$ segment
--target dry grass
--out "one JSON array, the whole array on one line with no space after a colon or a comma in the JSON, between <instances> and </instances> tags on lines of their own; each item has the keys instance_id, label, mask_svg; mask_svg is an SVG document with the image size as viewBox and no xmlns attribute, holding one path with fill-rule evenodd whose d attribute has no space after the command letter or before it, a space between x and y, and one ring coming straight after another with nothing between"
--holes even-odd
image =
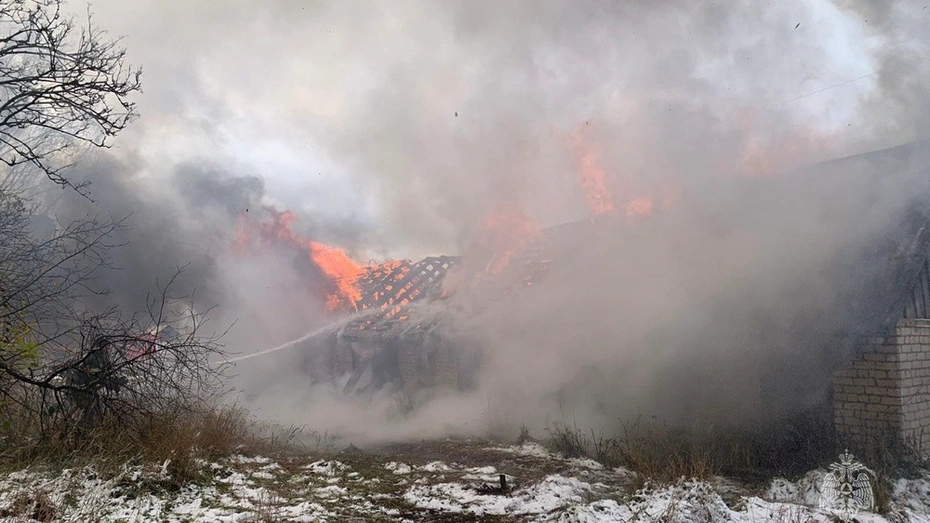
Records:
<instances>
[{"instance_id":1,"label":"dry grass","mask_svg":"<svg viewBox=\"0 0 930 523\"><path fill-rule=\"evenodd\" d=\"M48 523L54 521L57 515L57 509L47 493L43 490L37 490L33 492L23 492L14 497L8 508L0 510L0 518L20 519L31 521L37 521L41 523Z\"/></svg>"},{"instance_id":2,"label":"dry grass","mask_svg":"<svg viewBox=\"0 0 930 523\"><path fill-rule=\"evenodd\" d=\"M825 468L836 461L845 448L851 451L856 458L875 473L871 478L877 513L888 513L891 500L892 478L917 477L930 466L930 462L919 451L915 441L904 441L891 437L862 444L841 441L836 437L831 424L809 413L786 419L773 426L735 429L693 426L687 430L670 427L656 423L645 425L638 422L622 425L618 434L608 437L563 424L549 427L547 443L551 449L569 457L588 457L610 467L622 466L637 472L638 480L630 486L634 491L648 482L659 485L673 484L681 478L709 479L717 474L740 480L747 486L765 486L775 477L797 479L812 469Z\"/></svg>"},{"instance_id":3,"label":"dry grass","mask_svg":"<svg viewBox=\"0 0 930 523\"><path fill-rule=\"evenodd\" d=\"M617 434L607 436L560 423L548 429L548 447L568 457L588 457L610 467L622 466L637 472L641 480L667 484L682 478L706 479L716 475L730 476L750 484L764 484L773 477L797 477L812 469L832 463L842 450L833 433L831 425L811 414L804 414L779 422L773 426L749 428L717 427L698 423L686 428L669 426L658 422L644 423L640 420L621 424Z\"/></svg>"},{"instance_id":4,"label":"dry grass","mask_svg":"<svg viewBox=\"0 0 930 523\"><path fill-rule=\"evenodd\" d=\"M59 468L93 463L101 472L114 471L128 463L164 465L173 484L163 486L171 489L185 483L202 479L201 460L210 461L236 453L252 454L273 453L281 445L280 440L260 436L257 425L251 421L245 411L236 407L220 408L205 408L192 412L166 412L156 416L117 423L109 423L103 420L88 430L77 432L73 426L41 427L20 420L0 435L0 439L4 444L0 449L0 467L7 470L15 470L38 465Z\"/></svg>"},{"instance_id":5,"label":"dry grass","mask_svg":"<svg viewBox=\"0 0 930 523\"><path fill-rule=\"evenodd\" d=\"M662 427L622 426L622 436L608 437L565 425L556 425L547 429L549 447L567 457L589 457L609 467L624 467L637 472L642 482L649 480L661 483L673 483L681 478L707 479L718 473L707 449L702 446L701 441L681 432Z\"/></svg>"}]
</instances>

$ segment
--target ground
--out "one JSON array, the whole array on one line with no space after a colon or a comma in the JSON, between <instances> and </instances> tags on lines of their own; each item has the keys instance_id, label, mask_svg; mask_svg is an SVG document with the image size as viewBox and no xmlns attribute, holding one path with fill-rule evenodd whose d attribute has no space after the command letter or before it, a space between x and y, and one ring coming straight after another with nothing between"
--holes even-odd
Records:
<instances>
[{"instance_id":1,"label":"ground","mask_svg":"<svg viewBox=\"0 0 930 523\"><path fill-rule=\"evenodd\" d=\"M607 469L592 461L559 457L534 442L512 447L479 441L446 441L399 445L361 451L357 449L276 458L238 455L215 462L202 462L206 479L179 486L167 478L168 463L160 468L127 467L104 478L91 467L60 471L24 470L0 476L0 521L213 522L413 521L418 522L498 521L608 522L637 521L695 522L712 521L749 522L779 522L832 521L825 512L818 510L818 486L825 472L816 470L794 481L779 478L762 487L747 487L719 477L705 482L682 480L675 484L652 488L624 469ZM922 478L895 482L887 515L862 514L858 522L910 521L930 523L930 472ZM506 476L508 492L498 492L501 473Z\"/></svg>"}]
</instances>

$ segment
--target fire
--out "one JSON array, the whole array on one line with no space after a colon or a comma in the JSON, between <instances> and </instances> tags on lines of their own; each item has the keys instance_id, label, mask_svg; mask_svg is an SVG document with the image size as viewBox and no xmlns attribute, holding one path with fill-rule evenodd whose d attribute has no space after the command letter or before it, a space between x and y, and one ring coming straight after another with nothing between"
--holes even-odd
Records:
<instances>
[{"instance_id":1,"label":"fire","mask_svg":"<svg viewBox=\"0 0 930 523\"><path fill-rule=\"evenodd\" d=\"M329 289L325 301L329 310L357 309L357 303L362 300L361 293L354 283L364 271L364 267L350 258L344 250L311 240L295 232L292 227L297 219L296 214L290 211L280 211L270 208L264 209L271 220L256 224L250 221L246 215L241 216L234 238L234 250L242 254L255 242L260 245L266 246L275 243L286 245L297 249L305 253L312 263L326 276Z\"/></svg>"},{"instance_id":2,"label":"fire","mask_svg":"<svg viewBox=\"0 0 930 523\"><path fill-rule=\"evenodd\" d=\"M480 229L479 234L490 250L490 255L482 272L492 275L500 274L510 265L516 255L530 244L540 234L540 226L520 208L515 206L499 205L491 210Z\"/></svg>"},{"instance_id":3,"label":"fire","mask_svg":"<svg viewBox=\"0 0 930 523\"><path fill-rule=\"evenodd\" d=\"M355 307L355 304L361 300L361 294L354 284L362 268L355 262L341 249L327 246L317 242L309 241L311 258L328 278L336 284L337 291L330 294L327 298L327 305L330 310L337 310L345 306Z\"/></svg>"},{"instance_id":4,"label":"fire","mask_svg":"<svg viewBox=\"0 0 930 523\"><path fill-rule=\"evenodd\" d=\"M587 133L590 128L586 122L572 134L570 141L572 152L578 171L578 177L589 212L593 218L616 215L618 205L608 189L607 174L601 165L598 153L589 143ZM629 219L651 215L655 204L650 197L638 197L619 205L623 215Z\"/></svg>"},{"instance_id":5,"label":"fire","mask_svg":"<svg viewBox=\"0 0 930 523\"><path fill-rule=\"evenodd\" d=\"M629 218L640 216L647 216L652 213L654 204L652 199L648 198L640 198L629 201L625 205L625 216Z\"/></svg>"},{"instance_id":6,"label":"fire","mask_svg":"<svg viewBox=\"0 0 930 523\"><path fill-rule=\"evenodd\" d=\"M588 145L585 134L587 123L577 129L571 138L572 152L578 168L578 176L589 212L595 217L615 214L615 205L607 186L607 174L600 165L598 152Z\"/></svg>"}]
</instances>

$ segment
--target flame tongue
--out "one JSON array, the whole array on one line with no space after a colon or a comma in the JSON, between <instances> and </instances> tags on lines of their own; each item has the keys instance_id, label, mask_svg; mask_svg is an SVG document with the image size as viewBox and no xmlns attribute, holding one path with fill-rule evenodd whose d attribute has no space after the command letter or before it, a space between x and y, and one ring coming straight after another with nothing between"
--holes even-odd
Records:
<instances>
[{"instance_id":1,"label":"flame tongue","mask_svg":"<svg viewBox=\"0 0 930 523\"><path fill-rule=\"evenodd\" d=\"M571 138L571 146L573 155L577 164L579 181L582 189L587 207L593 217L615 214L615 205L607 186L607 174L600 165L598 153L588 144L585 134L586 124L577 129Z\"/></svg>"},{"instance_id":2,"label":"flame tongue","mask_svg":"<svg viewBox=\"0 0 930 523\"><path fill-rule=\"evenodd\" d=\"M498 206L490 213L481 229L481 234L490 243L491 255L484 269L485 274L499 274L510 265L515 256L537 238L540 232L540 226L519 207L507 206Z\"/></svg>"},{"instance_id":3,"label":"flame tongue","mask_svg":"<svg viewBox=\"0 0 930 523\"><path fill-rule=\"evenodd\" d=\"M629 218L636 216L647 216L651 214L653 209L653 200L649 198L640 198L629 201L625 206L625 216Z\"/></svg>"},{"instance_id":4,"label":"flame tongue","mask_svg":"<svg viewBox=\"0 0 930 523\"><path fill-rule=\"evenodd\" d=\"M292 227L298 217L292 211L279 211L267 207L268 221L256 224L250 221L246 215L242 215L234 239L234 248L236 252L243 253L255 243L262 247L276 244L299 250L304 253L327 279L325 302L329 310L333 311L349 309L357 309L357 303L361 301L362 295L354 283L363 272L363 267L350 258L344 250L308 239L295 232Z\"/></svg>"},{"instance_id":5,"label":"flame tongue","mask_svg":"<svg viewBox=\"0 0 930 523\"><path fill-rule=\"evenodd\" d=\"M471 269L476 270L471 278L470 285L482 285L499 280L503 273L518 276L521 269L519 261L527 254L527 250L540 236L541 226L518 206L506 205L498 205L490 211L476 234L468 255L478 258Z\"/></svg>"},{"instance_id":6,"label":"flame tongue","mask_svg":"<svg viewBox=\"0 0 930 523\"><path fill-rule=\"evenodd\" d=\"M588 210L592 218L607 216L613 216L617 214L617 205L608 188L608 177L606 172L600 164L600 159L596 150L590 145L588 136L590 128L586 122L573 133L570 140L571 150L577 167L578 177ZM652 199L647 197L637 197L619 205L625 218L631 218L650 215L653 211L654 203Z\"/></svg>"},{"instance_id":7,"label":"flame tongue","mask_svg":"<svg viewBox=\"0 0 930 523\"><path fill-rule=\"evenodd\" d=\"M325 275L336 284L337 290L327 297L327 305L330 310L335 310L345 307L357 308L356 304L361 300L361 293L355 286L355 282L363 269L357 264L341 249L330 247L320 243L311 241L309 245L311 258Z\"/></svg>"}]
</instances>

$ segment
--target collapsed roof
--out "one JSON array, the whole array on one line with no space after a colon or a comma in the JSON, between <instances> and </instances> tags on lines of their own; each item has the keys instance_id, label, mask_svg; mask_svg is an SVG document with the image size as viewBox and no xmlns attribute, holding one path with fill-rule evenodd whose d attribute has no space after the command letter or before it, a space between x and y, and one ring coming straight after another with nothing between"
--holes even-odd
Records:
<instances>
[{"instance_id":1,"label":"collapsed roof","mask_svg":"<svg viewBox=\"0 0 930 523\"><path fill-rule=\"evenodd\" d=\"M789 176L743 181L765 196L755 200L778 207L780 197L800 189L822 199L826 195L843 199L846 190L855 190L857 194L875 194L877 199L890 188L908 185L914 196L895 222L883 226L877 240L837 254L824 278L836 289L838 308L831 313L842 344L852 348L864 338L883 337L901 318L930 318L930 199L920 195L930 195L930 160L926 151L930 142L914 142L906 145L813 165ZM319 348L350 347L351 367L357 372L378 366L361 363L379 348L405 346L425 347L443 345L442 337L456 330L448 327L471 312L449 299L453 281L466 272L468 260L458 256L434 256L416 262L402 261L371 267L355 282L362 297L341 321L300 344L300 351L317 352ZM551 263L584 247L575 243L599 223L586 220L545 229L510 260L511 270L500 277L495 292L513 294L513 290L545 281ZM850 219L862 221L852 226L865 227L871 216L865 212ZM746 217L766 211L750 208ZM331 362L317 367L333 370L336 365ZM494 300L494 292L481 295L484 300ZM850 351L837 346L836 353L845 355ZM784 183L804 177L801 184ZM467 278L466 287L477 282ZM802 335L794 340L810 341ZM790 191L778 194L791 184Z\"/></svg>"},{"instance_id":2,"label":"collapsed roof","mask_svg":"<svg viewBox=\"0 0 930 523\"><path fill-rule=\"evenodd\" d=\"M884 336L901 318L930 318L930 198L916 197L898 222L887 228L882 239L859 252L845 253L830 276L844 299L842 314L849 319L848 334L858 338ZM338 329L344 335L358 337L400 332L412 327L405 324L411 304L444 299L443 281L463 261L460 256L427 257L415 263L404 260L387 268L379 266L369 270L359 281L362 297L356 308L363 313L347 317ZM930 178L930 141L917 141L900 146L826 162L803 169L796 176L809 176L809 190L824 194L842 194L835 189L850 185L852 177L878 195L890 184ZM570 241L581 229L590 228L593 222L583 220L546 229L511 262L517 269L509 274L512 281L508 290L543 280L554 252L553 245ZM762 186L780 183L776 179L758 182ZM928 187L913 187L917 193ZM423 325L414 325L415 330L427 328Z\"/></svg>"}]
</instances>

